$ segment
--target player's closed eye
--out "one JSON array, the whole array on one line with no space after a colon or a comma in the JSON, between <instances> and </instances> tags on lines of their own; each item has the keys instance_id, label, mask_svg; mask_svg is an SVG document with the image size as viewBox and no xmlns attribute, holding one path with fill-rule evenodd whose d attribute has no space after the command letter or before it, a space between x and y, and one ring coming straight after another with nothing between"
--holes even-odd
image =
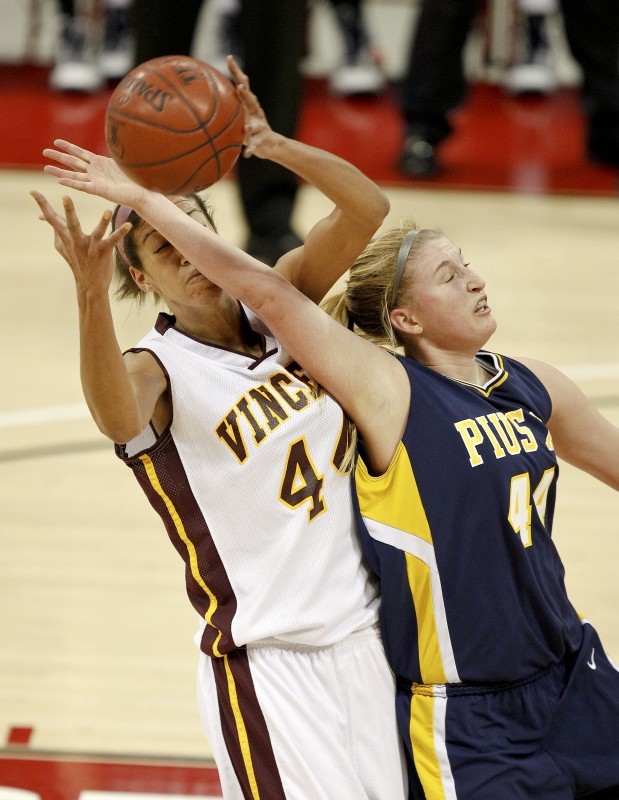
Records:
<instances>
[{"instance_id":1,"label":"player's closed eye","mask_svg":"<svg viewBox=\"0 0 619 800\"><path fill-rule=\"evenodd\" d=\"M455 271L451 273L446 282L450 281L457 276L457 272ZM463 269L468 270L470 266L470 262L468 262L462 264Z\"/></svg>"}]
</instances>

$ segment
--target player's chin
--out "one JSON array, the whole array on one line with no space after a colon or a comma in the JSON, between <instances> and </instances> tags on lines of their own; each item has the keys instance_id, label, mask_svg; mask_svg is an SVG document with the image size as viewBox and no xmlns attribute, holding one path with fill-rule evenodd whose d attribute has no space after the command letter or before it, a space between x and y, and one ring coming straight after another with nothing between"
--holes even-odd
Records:
<instances>
[{"instance_id":1,"label":"player's chin","mask_svg":"<svg viewBox=\"0 0 619 800\"><path fill-rule=\"evenodd\" d=\"M482 317L475 317L475 323L471 330L472 335L477 339L479 347L483 346L493 334L497 327L497 323L491 314L486 314Z\"/></svg>"},{"instance_id":2,"label":"player's chin","mask_svg":"<svg viewBox=\"0 0 619 800\"><path fill-rule=\"evenodd\" d=\"M496 331L497 327L497 323L492 314L488 314L487 316L483 318L483 325L484 329L487 333L488 336L492 335Z\"/></svg>"}]
</instances>

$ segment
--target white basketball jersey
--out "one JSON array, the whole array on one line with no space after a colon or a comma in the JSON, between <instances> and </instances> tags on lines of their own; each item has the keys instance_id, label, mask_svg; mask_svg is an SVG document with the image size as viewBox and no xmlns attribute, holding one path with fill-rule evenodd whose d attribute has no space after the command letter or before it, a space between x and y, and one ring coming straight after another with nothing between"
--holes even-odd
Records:
<instances>
[{"instance_id":1,"label":"white basketball jersey","mask_svg":"<svg viewBox=\"0 0 619 800\"><path fill-rule=\"evenodd\" d=\"M161 313L155 326L134 349L151 351L167 376L172 412L171 426L157 436L150 427L132 442L116 448L118 455L130 465L156 511L160 514L173 543L186 564L186 582L189 599L206 623L200 647L209 655L219 655L247 643L270 638L314 646L333 643L377 620L377 590L365 567L354 525L350 475L341 473L337 466L346 448L347 424L341 409L327 394L314 398L309 380L250 311L242 308L250 325L262 336L263 354L260 358L202 342L173 327L174 319Z\"/></svg>"}]
</instances>

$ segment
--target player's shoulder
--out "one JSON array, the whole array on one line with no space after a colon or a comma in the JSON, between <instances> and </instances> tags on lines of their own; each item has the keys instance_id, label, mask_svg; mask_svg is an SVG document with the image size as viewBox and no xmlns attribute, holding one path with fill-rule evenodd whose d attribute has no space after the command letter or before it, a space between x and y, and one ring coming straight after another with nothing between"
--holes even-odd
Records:
<instances>
[{"instance_id":1,"label":"player's shoulder","mask_svg":"<svg viewBox=\"0 0 619 800\"><path fill-rule=\"evenodd\" d=\"M135 348L124 353L124 358L127 369L131 374L158 379L164 375L161 363L152 351L142 348Z\"/></svg>"},{"instance_id":2,"label":"player's shoulder","mask_svg":"<svg viewBox=\"0 0 619 800\"><path fill-rule=\"evenodd\" d=\"M517 357L510 357L510 361L515 364L523 366L537 377L540 382L545 385L547 380L551 381L562 373L550 364L533 358L519 356Z\"/></svg>"},{"instance_id":3,"label":"player's shoulder","mask_svg":"<svg viewBox=\"0 0 619 800\"><path fill-rule=\"evenodd\" d=\"M581 391L577 387L573 380L561 370L547 363L529 358L521 358L516 359L525 366L537 377L540 382L555 401L560 397L568 397L575 398L576 394L580 395Z\"/></svg>"},{"instance_id":4,"label":"player's shoulder","mask_svg":"<svg viewBox=\"0 0 619 800\"><path fill-rule=\"evenodd\" d=\"M528 357L511 358L512 363L521 365L534 377L534 381L528 380L526 384L530 393L533 389L534 396L541 400L546 408L545 414L539 414L546 420L560 408L566 406L566 402L575 404L579 402L580 391L571 379L560 370L548 363Z\"/></svg>"}]
</instances>

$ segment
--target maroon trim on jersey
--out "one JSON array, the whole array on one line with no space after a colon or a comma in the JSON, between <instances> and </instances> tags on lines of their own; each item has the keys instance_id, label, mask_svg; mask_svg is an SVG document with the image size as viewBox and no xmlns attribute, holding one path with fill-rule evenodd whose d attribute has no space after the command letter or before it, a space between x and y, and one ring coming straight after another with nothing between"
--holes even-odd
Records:
<instances>
[{"instance_id":1,"label":"maroon trim on jersey","mask_svg":"<svg viewBox=\"0 0 619 800\"><path fill-rule=\"evenodd\" d=\"M343 415L342 426L333 457L332 462L336 469L340 470L350 442L350 432L351 424L347 417ZM346 471L350 473L350 468Z\"/></svg>"},{"instance_id":2,"label":"maroon trim on jersey","mask_svg":"<svg viewBox=\"0 0 619 800\"><path fill-rule=\"evenodd\" d=\"M287 800L285 795L269 732L256 693L247 652L243 649L230 653L223 659L213 659L212 663L219 704L221 728L230 759L246 800L255 800L256 794L252 789L252 782L257 789L258 796L272 800ZM235 694L231 697L231 684Z\"/></svg>"},{"instance_id":3,"label":"maroon trim on jersey","mask_svg":"<svg viewBox=\"0 0 619 800\"><path fill-rule=\"evenodd\" d=\"M156 444L149 447L139 453L132 454L131 458L134 458L143 453L148 453L158 445L168 433L172 424L174 413L170 376L158 355L152 350L147 347L134 347L123 352L123 356L128 353L139 353L146 352L154 359L164 375L166 381L170 414L170 418L166 427L160 432L156 430L151 420L149 425L157 440ZM125 453L127 443L116 443L115 446L116 453L122 460L127 461L127 457Z\"/></svg>"},{"instance_id":4,"label":"maroon trim on jersey","mask_svg":"<svg viewBox=\"0 0 619 800\"><path fill-rule=\"evenodd\" d=\"M243 356L251 360L250 369L254 368L266 358L277 352L277 348L267 351L266 347L266 339L265 335L254 329L251 325L248 319L242 304L239 303L243 324L259 337L262 355L257 358L251 354L240 350L212 343L207 340L197 337L175 327L176 318L172 315L160 311L154 327L159 334L164 335L169 329L173 329L178 333L192 340L209 347Z\"/></svg>"},{"instance_id":5,"label":"maroon trim on jersey","mask_svg":"<svg viewBox=\"0 0 619 800\"><path fill-rule=\"evenodd\" d=\"M168 434L148 454L126 460L154 509L160 515L172 543L185 563L186 590L191 603L207 624L202 637L201 648L208 656L219 656L236 648L231 632L232 621L237 609L237 601L225 569L206 522L194 495L172 436ZM168 503L157 489L144 459L150 461L160 488L166 496ZM192 550L196 552L192 570Z\"/></svg>"},{"instance_id":6,"label":"maroon trim on jersey","mask_svg":"<svg viewBox=\"0 0 619 800\"><path fill-rule=\"evenodd\" d=\"M166 331L174 326L176 320L174 316L164 312L160 312L157 317L155 323L154 328L159 335L164 335Z\"/></svg>"},{"instance_id":7,"label":"maroon trim on jersey","mask_svg":"<svg viewBox=\"0 0 619 800\"><path fill-rule=\"evenodd\" d=\"M264 352L262 356L256 358L254 362L247 367L250 371L258 367L263 361L277 353L277 348ZM265 341L265 347L266 345L266 339Z\"/></svg>"}]
</instances>

